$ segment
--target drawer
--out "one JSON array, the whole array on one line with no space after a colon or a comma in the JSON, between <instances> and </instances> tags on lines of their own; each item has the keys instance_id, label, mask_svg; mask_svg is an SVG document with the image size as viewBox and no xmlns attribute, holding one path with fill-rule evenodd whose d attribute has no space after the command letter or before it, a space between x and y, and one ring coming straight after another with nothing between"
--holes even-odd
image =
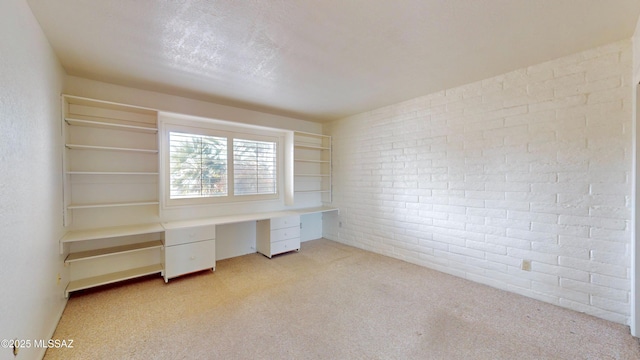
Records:
<instances>
[{"instance_id":1,"label":"drawer","mask_svg":"<svg viewBox=\"0 0 640 360\"><path fill-rule=\"evenodd\" d=\"M165 246L170 246L189 243L199 241L215 239L215 225L206 225L208 226L188 227L172 229L167 229L165 232Z\"/></svg>"},{"instance_id":2,"label":"drawer","mask_svg":"<svg viewBox=\"0 0 640 360\"><path fill-rule=\"evenodd\" d=\"M295 226L297 227L283 228L285 229L272 230L271 232L271 236L270 240L273 244L273 242L295 238L300 238L300 230L299 226Z\"/></svg>"},{"instance_id":3,"label":"drawer","mask_svg":"<svg viewBox=\"0 0 640 360\"><path fill-rule=\"evenodd\" d=\"M293 216L278 217L270 219L270 224L271 230L293 227L295 226L299 228L300 224L300 215L291 215Z\"/></svg>"},{"instance_id":4,"label":"drawer","mask_svg":"<svg viewBox=\"0 0 640 360\"><path fill-rule=\"evenodd\" d=\"M275 242L271 244L271 254L273 255L294 250L299 250L300 248L300 240L301 239L297 238L296 239L292 239L281 241Z\"/></svg>"},{"instance_id":5,"label":"drawer","mask_svg":"<svg viewBox=\"0 0 640 360\"><path fill-rule=\"evenodd\" d=\"M165 247L165 279L205 269L215 269L216 258L215 251L215 240L208 240L187 244Z\"/></svg>"}]
</instances>

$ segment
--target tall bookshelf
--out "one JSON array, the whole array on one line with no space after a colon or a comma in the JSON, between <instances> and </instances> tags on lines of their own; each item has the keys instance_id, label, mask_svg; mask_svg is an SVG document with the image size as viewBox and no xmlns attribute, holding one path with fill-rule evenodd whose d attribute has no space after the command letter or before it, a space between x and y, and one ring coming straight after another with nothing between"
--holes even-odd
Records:
<instances>
[{"instance_id":1,"label":"tall bookshelf","mask_svg":"<svg viewBox=\"0 0 640 360\"><path fill-rule=\"evenodd\" d=\"M332 203L332 185L331 180L332 174L331 157L331 137L325 135L302 132L294 132L294 197L313 197L318 198L324 204Z\"/></svg>"},{"instance_id":2,"label":"tall bookshelf","mask_svg":"<svg viewBox=\"0 0 640 360\"><path fill-rule=\"evenodd\" d=\"M64 143L63 168L64 176L63 203L64 223L67 233L61 241L61 253L69 253L64 263L70 267L70 282L67 287L66 296L72 291L163 271L161 252L163 248L163 228L159 225L158 146L157 112L149 109L65 95L62 98L62 120Z\"/></svg>"}]
</instances>

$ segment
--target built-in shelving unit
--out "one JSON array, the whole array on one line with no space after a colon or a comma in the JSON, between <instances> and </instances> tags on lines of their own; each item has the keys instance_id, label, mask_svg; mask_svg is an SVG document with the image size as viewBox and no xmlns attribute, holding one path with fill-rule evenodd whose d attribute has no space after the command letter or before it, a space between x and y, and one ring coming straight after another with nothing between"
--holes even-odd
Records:
<instances>
[{"instance_id":1,"label":"built-in shelving unit","mask_svg":"<svg viewBox=\"0 0 640 360\"><path fill-rule=\"evenodd\" d=\"M331 203L332 199L331 176L331 137L325 135L302 132L294 132L294 196L318 196L322 203Z\"/></svg>"},{"instance_id":2,"label":"built-in shelving unit","mask_svg":"<svg viewBox=\"0 0 640 360\"><path fill-rule=\"evenodd\" d=\"M63 194L65 235L60 241L60 253L66 255L65 266L69 266L69 282L65 290L65 297L72 292L152 274L161 274L165 280L188 273L205 269L216 269L216 226L246 221L269 223L268 235L261 236L261 251L268 256L286 251L300 249L300 215L335 211L327 205L332 201L331 137L325 135L287 131L286 172L288 194L291 204L299 198L299 203L316 207L295 210L187 219L176 221L160 221L160 183L158 114L156 110L66 95L62 97L63 159Z\"/></svg>"},{"instance_id":3,"label":"built-in shelving unit","mask_svg":"<svg viewBox=\"0 0 640 360\"><path fill-rule=\"evenodd\" d=\"M164 249L164 230L159 223L159 194L158 189L159 175L157 111L149 109L71 96L63 96L64 174L64 222L67 232L61 242L61 253L68 253L64 264L70 267L70 281L65 291L67 297L70 292L151 274L163 272L162 253Z\"/></svg>"},{"instance_id":4,"label":"built-in shelving unit","mask_svg":"<svg viewBox=\"0 0 640 360\"><path fill-rule=\"evenodd\" d=\"M154 110L71 96L63 96L64 139L65 147L64 156L65 178L64 184L65 214L65 224L69 229L94 228L158 221L158 165L157 112ZM91 213L91 209L101 209L100 214Z\"/></svg>"}]
</instances>

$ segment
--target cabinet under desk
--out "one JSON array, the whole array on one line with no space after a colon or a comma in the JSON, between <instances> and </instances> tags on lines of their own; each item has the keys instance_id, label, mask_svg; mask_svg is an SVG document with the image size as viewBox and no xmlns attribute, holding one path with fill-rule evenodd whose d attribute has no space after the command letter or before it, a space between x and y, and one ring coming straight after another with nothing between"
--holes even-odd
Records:
<instances>
[{"instance_id":1,"label":"cabinet under desk","mask_svg":"<svg viewBox=\"0 0 640 360\"><path fill-rule=\"evenodd\" d=\"M216 246L221 242L217 238L217 226L243 223L248 222L256 222L255 236L253 248L258 252L270 258L274 255L300 249L300 215L337 211L337 208L321 207L303 209L254 213L178 221L167 222L161 223L165 229L164 278L167 283L170 278L201 270L210 269L215 271L216 253Z\"/></svg>"}]
</instances>

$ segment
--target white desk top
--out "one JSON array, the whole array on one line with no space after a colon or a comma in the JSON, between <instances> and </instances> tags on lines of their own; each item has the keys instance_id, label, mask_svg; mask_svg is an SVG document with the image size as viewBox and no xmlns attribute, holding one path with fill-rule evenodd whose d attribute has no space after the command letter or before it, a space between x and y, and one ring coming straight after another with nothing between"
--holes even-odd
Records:
<instances>
[{"instance_id":1,"label":"white desk top","mask_svg":"<svg viewBox=\"0 0 640 360\"><path fill-rule=\"evenodd\" d=\"M234 215L188 220L174 221L158 223L131 225L94 229L68 231L60 241L62 243L72 242L141 234L157 232L162 232L167 229L173 229L187 227L214 225L218 225L260 220L286 216L311 214L323 212L338 211L338 208L326 207L316 207L270 212L264 212Z\"/></svg>"},{"instance_id":2,"label":"white desk top","mask_svg":"<svg viewBox=\"0 0 640 360\"><path fill-rule=\"evenodd\" d=\"M165 229L172 229L186 227L229 224L250 221L263 220L272 218L296 215L302 215L316 213L320 212L337 211L337 208L323 207L319 207L315 208L308 208L289 210L270 212L263 212L215 217L199 219L179 221L163 222L162 225Z\"/></svg>"}]
</instances>

